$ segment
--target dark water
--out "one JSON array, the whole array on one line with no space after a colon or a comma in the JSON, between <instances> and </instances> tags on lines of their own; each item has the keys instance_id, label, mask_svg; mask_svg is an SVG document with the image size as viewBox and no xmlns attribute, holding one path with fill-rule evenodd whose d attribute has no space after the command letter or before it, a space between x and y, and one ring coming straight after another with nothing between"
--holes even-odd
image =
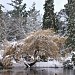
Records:
<instances>
[{"instance_id":1,"label":"dark water","mask_svg":"<svg viewBox=\"0 0 75 75\"><path fill-rule=\"evenodd\" d=\"M54 68L56 69L52 68L39 68L25 69L18 68L14 69L9 69L7 70L3 69L5 70L0 70L0 75L75 75L75 70L64 69L60 68Z\"/></svg>"}]
</instances>

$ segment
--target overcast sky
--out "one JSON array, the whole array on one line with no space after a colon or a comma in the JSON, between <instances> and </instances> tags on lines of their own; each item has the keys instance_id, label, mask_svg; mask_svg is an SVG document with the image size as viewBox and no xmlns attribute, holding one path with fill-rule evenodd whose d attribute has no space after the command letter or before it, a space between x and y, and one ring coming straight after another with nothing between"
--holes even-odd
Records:
<instances>
[{"instance_id":1,"label":"overcast sky","mask_svg":"<svg viewBox=\"0 0 75 75\"><path fill-rule=\"evenodd\" d=\"M43 9L43 5L45 2L45 0L22 0L28 5L26 6L28 10L31 6L34 1L36 4L36 9L41 11L40 12L42 15L44 11ZM67 0L54 0L54 5L55 5L54 9L55 7L55 12L57 12L64 8L64 4L68 3L67 2ZM6 3L11 3L11 0L0 0L0 3L4 5L7 10L11 10L12 8Z\"/></svg>"}]
</instances>

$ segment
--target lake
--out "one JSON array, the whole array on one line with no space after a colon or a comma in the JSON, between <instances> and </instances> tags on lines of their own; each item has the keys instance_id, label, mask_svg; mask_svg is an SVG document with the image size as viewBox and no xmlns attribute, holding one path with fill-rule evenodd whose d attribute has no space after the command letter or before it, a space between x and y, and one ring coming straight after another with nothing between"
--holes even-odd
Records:
<instances>
[{"instance_id":1,"label":"lake","mask_svg":"<svg viewBox=\"0 0 75 75\"><path fill-rule=\"evenodd\" d=\"M13 69L6 69L0 70L0 75L75 75L75 70L68 69L58 68L30 68L32 69L28 68L30 69L19 68L15 68Z\"/></svg>"}]
</instances>

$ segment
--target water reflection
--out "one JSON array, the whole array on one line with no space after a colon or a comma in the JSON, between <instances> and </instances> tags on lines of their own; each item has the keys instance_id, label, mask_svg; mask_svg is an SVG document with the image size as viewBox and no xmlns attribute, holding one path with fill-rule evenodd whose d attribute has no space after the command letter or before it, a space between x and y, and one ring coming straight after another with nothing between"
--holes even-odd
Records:
<instances>
[{"instance_id":1,"label":"water reflection","mask_svg":"<svg viewBox=\"0 0 75 75\"><path fill-rule=\"evenodd\" d=\"M16 69L12 69L4 70L0 70L0 75L75 75L75 70L72 70L59 68L53 69L55 68L39 68L25 69L18 68Z\"/></svg>"}]
</instances>

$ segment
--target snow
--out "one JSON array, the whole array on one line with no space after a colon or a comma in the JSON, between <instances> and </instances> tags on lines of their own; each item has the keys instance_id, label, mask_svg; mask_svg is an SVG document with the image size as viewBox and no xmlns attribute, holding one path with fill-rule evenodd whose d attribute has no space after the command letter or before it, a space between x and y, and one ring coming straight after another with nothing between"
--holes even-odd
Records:
<instances>
[{"instance_id":1,"label":"snow","mask_svg":"<svg viewBox=\"0 0 75 75\"><path fill-rule=\"evenodd\" d=\"M3 57L2 58L4 51L5 50L0 50L0 61Z\"/></svg>"},{"instance_id":2,"label":"snow","mask_svg":"<svg viewBox=\"0 0 75 75\"><path fill-rule=\"evenodd\" d=\"M0 60L3 58L0 54Z\"/></svg>"},{"instance_id":3,"label":"snow","mask_svg":"<svg viewBox=\"0 0 75 75\"><path fill-rule=\"evenodd\" d=\"M12 65L12 67L26 67L25 64L29 67L30 67L25 59L21 58L20 61L16 62L14 59L10 62L14 63Z\"/></svg>"},{"instance_id":4,"label":"snow","mask_svg":"<svg viewBox=\"0 0 75 75\"><path fill-rule=\"evenodd\" d=\"M66 58L65 61L70 60L70 62L72 57L70 56Z\"/></svg>"},{"instance_id":5,"label":"snow","mask_svg":"<svg viewBox=\"0 0 75 75\"><path fill-rule=\"evenodd\" d=\"M14 41L10 43L13 47L14 48L17 43L17 41Z\"/></svg>"},{"instance_id":6,"label":"snow","mask_svg":"<svg viewBox=\"0 0 75 75\"><path fill-rule=\"evenodd\" d=\"M73 52L72 50L71 54L75 54L74 50Z\"/></svg>"},{"instance_id":7,"label":"snow","mask_svg":"<svg viewBox=\"0 0 75 75\"><path fill-rule=\"evenodd\" d=\"M33 67L47 67L56 68L54 67L62 68L63 66L63 64L56 60L52 60L54 61L41 62L37 62Z\"/></svg>"},{"instance_id":8,"label":"snow","mask_svg":"<svg viewBox=\"0 0 75 75\"><path fill-rule=\"evenodd\" d=\"M60 19L60 21L66 21L66 19L63 15Z\"/></svg>"},{"instance_id":9,"label":"snow","mask_svg":"<svg viewBox=\"0 0 75 75\"><path fill-rule=\"evenodd\" d=\"M11 62L13 63L12 66L13 67L24 67L24 62L21 61L17 62L13 59Z\"/></svg>"},{"instance_id":10,"label":"snow","mask_svg":"<svg viewBox=\"0 0 75 75\"><path fill-rule=\"evenodd\" d=\"M75 53L73 50L69 55L68 53L68 56L63 60L65 61L70 60L71 61L73 53L74 55Z\"/></svg>"},{"instance_id":11,"label":"snow","mask_svg":"<svg viewBox=\"0 0 75 75\"><path fill-rule=\"evenodd\" d=\"M41 62L43 61L37 62L32 66L34 67L47 68L56 68L54 67L62 68L63 67L63 63L62 63L57 60L52 59L54 60L50 61L49 60L46 62ZM29 61L28 63L25 59L21 58L19 62L17 62L14 60L12 60L13 65L11 66L14 67L27 67L24 65L27 64L28 66ZM24 64L24 63L25 63L25 64Z\"/></svg>"},{"instance_id":12,"label":"snow","mask_svg":"<svg viewBox=\"0 0 75 75\"><path fill-rule=\"evenodd\" d=\"M47 68L56 68L54 67L62 68L63 66L63 64L58 61L54 60L53 61L41 62L43 61L37 62L32 66L34 67ZM26 67L24 63L28 63L25 61L21 62L21 61L16 63L14 60L12 61L13 63L12 67Z\"/></svg>"},{"instance_id":13,"label":"snow","mask_svg":"<svg viewBox=\"0 0 75 75\"><path fill-rule=\"evenodd\" d=\"M22 62L18 62L17 64L14 60L13 63L12 67L24 67L26 65Z\"/></svg>"}]
</instances>

